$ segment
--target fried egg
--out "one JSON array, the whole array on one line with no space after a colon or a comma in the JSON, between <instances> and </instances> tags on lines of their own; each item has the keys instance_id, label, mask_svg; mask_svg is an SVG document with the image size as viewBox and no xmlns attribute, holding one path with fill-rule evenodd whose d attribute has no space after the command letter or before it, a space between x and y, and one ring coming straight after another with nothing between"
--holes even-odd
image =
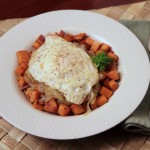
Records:
<instances>
[{"instance_id":1,"label":"fried egg","mask_svg":"<svg viewBox=\"0 0 150 150\"><path fill-rule=\"evenodd\" d=\"M92 61L89 55L82 49L78 47L74 44L58 36L52 35L47 35L45 39L45 43L39 48L32 53L30 58L28 70L34 79L35 80L48 86L52 89L56 90L62 94L66 101L76 104L82 104L85 99L90 92L93 86L98 82L99 78L98 71Z\"/></svg>"}]
</instances>

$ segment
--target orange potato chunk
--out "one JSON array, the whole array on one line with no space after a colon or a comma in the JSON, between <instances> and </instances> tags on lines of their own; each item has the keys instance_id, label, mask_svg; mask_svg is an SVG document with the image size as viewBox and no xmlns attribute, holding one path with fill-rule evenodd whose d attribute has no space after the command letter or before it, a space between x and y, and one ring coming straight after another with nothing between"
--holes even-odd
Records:
<instances>
[{"instance_id":1,"label":"orange potato chunk","mask_svg":"<svg viewBox=\"0 0 150 150\"><path fill-rule=\"evenodd\" d=\"M100 54L104 51L101 49L96 51L96 55Z\"/></svg>"},{"instance_id":2,"label":"orange potato chunk","mask_svg":"<svg viewBox=\"0 0 150 150\"><path fill-rule=\"evenodd\" d=\"M34 90L30 88L28 88L25 92L25 94L31 103L33 103L38 100L40 96L40 92L38 90Z\"/></svg>"},{"instance_id":3,"label":"orange potato chunk","mask_svg":"<svg viewBox=\"0 0 150 150\"><path fill-rule=\"evenodd\" d=\"M106 44L101 44L103 45L99 48L105 52L108 52L110 50L110 46Z\"/></svg>"},{"instance_id":4,"label":"orange potato chunk","mask_svg":"<svg viewBox=\"0 0 150 150\"><path fill-rule=\"evenodd\" d=\"M115 62L117 62L119 58L118 58L117 54L116 56L113 52L108 52L108 57L112 58Z\"/></svg>"},{"instance_id":5,"label":"orange potato chunk","mask_svg":"<svg viewBox=\"0 0 150 150\"><path fill-rule=\"evenodd\" d=\"M71 42L74 38L75 37L71 34L67 33L62 37L69 42Z\"/></svg>"},{"instance_id":6,"label":"orange potato chunk","mask_svg":"<svg viewBox=\"0 0 150 150\"><path fill-rule=\"evenodd\" d=\"M86 36L86 34L84 33L80 33L76 35L75 35L74 39L79 42L83 40Z\"/></svg>"},{"instance_id":7,"label":"orange potato chunk","mask_svg":"<svg viewBox=\"0 0 150 150\"><path fill-rule=\"evenodd\" d=\"M119 75L119 74L116 69L115 69L111 71L106 74L110 79L117 80L120 78Z\"/></svg>"},{"instance_id":8,"label":"orange potato chunk","mask_svg":"<svg viewBox=\"0 0 150 150\"><path fill-rule=\"evenodd\" d=\"M45 37L42 35L41 35L37 38L36 42L37 42L42 45L45 41Z\"/></svg>"},{"instance_id":9,"label":"orange potato chunk","mask_svg":"<svg viewBox=\"0 0 150 150\"><path fill-rule=\"evenodd\" d=\"M112 96L113 92L105 87L103 86L100 91L100 94L105 96L106 98L110 98Z\"/></svg>"},{"instance_id":10,"label":"orange potato chunk","mask_svg":"<svg viewBox=\"0 0 150 150\"><path fill-rule=\"evenodd\" d=\"M84 107L82 105L72 104L71 107L70 107L74 115L79 115L85 112Z\"/></svg>"},{"instance_id":11,"label":"orange potato chunk","mask_svg":"<svg viewBox=\"0 0 150 150\"><path fill-rule=\"evenodd\" d=\"M34 48L37 49L41 46L41 44L37 42L34 42L33 45Z\"/></svg>"},{"instance_id":12,"label":"orange potato chunk","mask_svg":"<svg viewBox=\"0 0 150 150\"><path fill-rule=\"evenodd\" d=\"M23 63L17 67L15 71L16 73L16 75L20 76L21 74L22 76L28 67L28 65L24 63Z\"/></svg>"},{"instance_id":13,"label":"orange potato chunk","mask_svg":"<svg viewBox=\"0 0 150 150\"><path fill-rule=\"evenodd\" d=\"M109 83L111 79L107 78L103 81L104 86L109 89L110 89Z\"/></svg>"},{"instance_id":14,"label":"orange potato chunk","mask_svg":"<svg viewBox=\"0 0 150 150\"><path fill-rule=\"evenodd\" d=\"M18 79L18 84L20 89L23 90L29 87L28 83L26 82L23 76L20 76Z\"/></svg>"},{"instance_id":15,"label":"orange potato chunk","mask_svg":"<svg viewBox=\"0 0 150 150\"><path fill-rule=\"evenodd\" d=\"M56 114L58 109L58 106L56 101L54 100L56 99L52 99L48 101L47 101L44 106L44 110L48 112Z\"/></svg>"},{"instance_id":16,"label":"orange potato chunk","mask_svg":"<svg viewBox=\"0 0 150 150\"><path fill-rule=\"evenodd\" d=\"M23 63L20 65L22 69L26 70L28 68L28 64L24 63Z\"/></svg>"},{"instance_id":17,"label":"orange potato chunk","mask_svg":"<svg viewBox=\"0 0 150 150\"><path fill-rule=\"evenodd\" d=\"M18 60L19 65L24 64L22 63L28 64L30 58L29 53L27 50L24 50L20 51L16 52L16 53Z\"/></svg>"},{"instance_id":18,"label":"orange potato chunk","mask_svg":"<svg viewBox=\"0 0 150 150\"><path fill-rule=\"evenodd\" d=\"M89 37L85 40L85 43L91 46L93 44L94 40Z\"/></svg>"},{"instance_id":19,"label":"orange potato chunk","mask_svg":"<svg viewBox=\"0 0 150 150\"><path fill-rule=\"evenodd\" d=\"M18 66L15 70L16 75L21 76L19 75L23 75L24 71L25 73L24 69L21 68L21 66Z\"/></svg>"},{"instance_id":20,"label":"orange potato chunk","mask_svg":"<svg viewBox=\"0 0 150 150\"><path fill-rule=\"evenodd\" d=\"M65 33L63 30L61 30L58 35L61 37L64 37Z\"/></svg>"},{"instance_id":21,"label":"orange potato chunk","mask_svg":"<svg viewBox=\"0 0 150 150\"><path fill-rule=\"evenodd\" d=\"M41 110L45 109L43 107L43 104L42 106L38 100L35 100L33 104L33 107L37 109Z\"/></svg>"},{"instance_id":22,"label":"orange potato chunk","mask_svg":"<svg viewBox=\"0 0 150 150\"><path fill-rule=\"evenodd\" d=\"M98 106L101 106L108 102L108 99L103 95L102 95L98 97L96 101L97 101Z\"/></svg>"},{"instance_id":23,"label":"orange potato chunk","mask_svg":"<svg viewBox=\"0 0 150 150\"><path fill-rule=\"evenodd\" d=\"M45 37L43 35L39 35L39 36L35 41L33 44L33 46L36 50L37 49L45 42Z\"/></svg>"},{"instance_id":24,"label":"orange potato chunk","mask_svg":"<svg viewBox=\"0 0 150 150\"><path fill-rule=\"evenodd\" d=\"M92 50L95 52L99 49L100 45L100 43L96 41L94 41L91 47L91 51Z\"/></svg>"},{"instance_id":25,"label":"orange potato chunk","mask_svg":"<svg viewBox=\"0 0 150 150\"><path fill-rule=\"evenodd\" d=\"M37 42L34 42L33 45L34 48L37 49L41 46L41 44Z\"/></svg>"},{"instance_id":26,"label":"orange potato chunk","mask_svg":"<svg viewBox=\"0 0 150 150\"><path fill-rule=\"evenodd\" d=\"M70 107L69 106L64 104L60 104L58 110L58 112L57 113L62 116L68 116L70 113Z\"/></svg>"},{"instance_id":27,"label":"orange potato chunk","mask_svg":"<svg viewBox=\"0 0 150 150\"><path fill-rule=\"evenodd\" d=\"M109 85L112 91L116 91L118 88L118 83L113 80L111 80L110 82L109 80Z\"/></svg>"}]
</instances>

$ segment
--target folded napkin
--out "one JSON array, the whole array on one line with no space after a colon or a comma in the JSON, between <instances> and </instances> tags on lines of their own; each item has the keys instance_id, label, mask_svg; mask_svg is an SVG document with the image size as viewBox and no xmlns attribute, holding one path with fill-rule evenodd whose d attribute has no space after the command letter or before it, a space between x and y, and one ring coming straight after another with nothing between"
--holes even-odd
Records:
<instances>
[{"instance_id":1,"label":"folded napkin","mask_svg":"<svg viewBox=\"0 0 150 150\"><path fill-rule=\"evenodd\" d=\"M143 100L137 109L124 121L123 120L122 126L125 130L137 133L150 135L150 84L147 92ZM124 20L120 20L120 22L133 32L139 39L145 48L149 57L150 60L150 53L148 50L148 38L150 34L150 21L144 21L140 20L140 21L135 20L131 21Z\"/></svg>"}]
</instances>

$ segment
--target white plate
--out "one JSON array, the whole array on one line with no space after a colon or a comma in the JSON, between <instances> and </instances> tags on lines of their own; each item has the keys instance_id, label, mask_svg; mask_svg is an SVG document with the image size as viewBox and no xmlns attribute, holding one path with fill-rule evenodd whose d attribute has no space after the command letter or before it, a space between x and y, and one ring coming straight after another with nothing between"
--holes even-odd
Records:
<instances>
[{"instance_id":1,"label":"white plate","mask_svg":"<svg viewBox=\"0 0 150 150\"><path fill-rule=\"evenodd\" d=\"M142 45L139 41L129 30L119 23L105 16L86 11L70 10L66 10L64 11L56 11L36 16L25 21L15 27L6 33L0 40L0 65L1 69L0 74L0 113L5 119L18 128L34 135L47 138L56 139L72 139L84 137L100 133L118 124L133 112L141 102L147 90L150 77L149 62L145 51ZM119 89L115 93L107 104L86 115L63 117L53 115L34 109L26 99L23 93L17 87L14 71L17 64L17 61L15 52L22 49L28 49L39 34L46 34L49 32L54 32L59 31L62 29L71 33L86 32L97 40L101 40L111 45L115 52L120 57L120 64L121 80Z\"/></svg>"}]
</instances>

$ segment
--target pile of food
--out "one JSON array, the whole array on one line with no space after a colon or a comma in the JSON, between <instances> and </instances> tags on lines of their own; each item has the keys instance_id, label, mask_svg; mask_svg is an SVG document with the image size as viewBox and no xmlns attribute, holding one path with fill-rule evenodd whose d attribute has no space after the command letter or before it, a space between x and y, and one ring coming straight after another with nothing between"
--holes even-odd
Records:
<instances>
[{"instance_id":1,"label":"pile of food","mask_svg":"<svg viewBox=\"0 0 150 150\"><path fill-rule=\"evenodd\" d=\"M103 105L109 101L109 99L118 88L119 84L118 83L120 79L120 75L118 71L118 56L114 52L111 47L107 44L93 40L92 38L85 33L81 33L74 35L60 31L59 33L51 34L45 35L47 36L40 35L33 44L33 48L30 50L21 50L17 52L18 66L15 70L16 75L19 87L23 91L27 98L33 105L34 108L51 113L61 115L61 116L78 115L91 111Z\"/></svg>"}]
</instances>

